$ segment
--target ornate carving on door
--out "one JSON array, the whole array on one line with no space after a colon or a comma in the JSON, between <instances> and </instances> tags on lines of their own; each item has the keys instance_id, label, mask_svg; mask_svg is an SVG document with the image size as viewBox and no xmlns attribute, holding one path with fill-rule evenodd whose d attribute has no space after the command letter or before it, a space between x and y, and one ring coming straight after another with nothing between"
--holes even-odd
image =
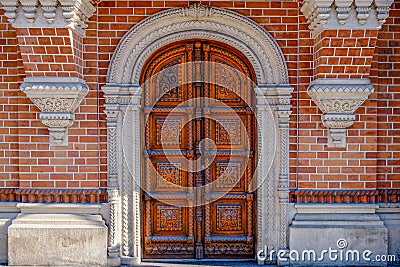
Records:
<instances>
[{"instance_id":1,"label":"ornate carving on door","mask_svg":"<svg viewBox=\"0 0 400 267\"><path fill-rule=\"evenodd\" d=\"M231 47L210 41L192 40L177 43L161 49L150 58L145 66L142 77L142 85L144 89L145 136L143 181L144 189L142 195L143 254L144 258L168 258L172 257L187 258L239 258L254 257L255 249L255 194L250 185L255 169L255 156L256 138L254 129L256 121L250 105L254 105L253 89L239 78L239 72L250 80L256 79L251 66L243 55ZM223 64L230 67L224 68L214 67L213 63ZM232 108L234 114L228 113L226 107ZM195 165L208 166L199 170ZM204 82L210 79L215 82ZM234 92L228 88L236 88ZM214 98L217 104L211 102Z\"/></svg>"}]
</instances>

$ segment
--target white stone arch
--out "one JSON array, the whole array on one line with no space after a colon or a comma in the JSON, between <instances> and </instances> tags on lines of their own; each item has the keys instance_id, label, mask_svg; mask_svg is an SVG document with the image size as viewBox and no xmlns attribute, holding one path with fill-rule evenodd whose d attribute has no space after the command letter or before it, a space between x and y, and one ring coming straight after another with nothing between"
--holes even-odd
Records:
<instances>
[{"instance_id":1,"label":"white stone arch","mask_svg":"<svg viewBox=\"0 0 400 267\"><path fill-rule=\"evenodd\" d=\"M257 168L257 179L266 181L257 190L257 250L266 246L270 249L288 249L287 239L288 219L287 220L289 158L288 137L291 93L293 89L288 83L288 74L283 54L273 37L262 27L248 18L234 12L219 8L196 4L187 7L171 9L158 13L143 20L126 33L120 42L110 62L106 85L102 87L106 101L108 144L108 185L110 212L109 229L109 265L116 265L120 263L133 264L141 261L141 213L140 192L142 141L141 126L141 102L142 90L139 83L140 75L147 59L156 51L163 46L177 41L198 38L226 43L236 48L246 56L255 70L257 86L255 90L257 99L256 112L259 123L258 136L258 162L274 162L271 171L259 164Z\"/></svg>"},{"instance_id":2,"label":"white stone arch","mask_svg":"<svg viewBox=\"0 0 400 267\"><path fill-rule=\"evenodd\" d=\"M136 25L122 38L112 58L107 77L107 83L114 84L138 84L142 68L147 58L159 48L170 43L191 38L202 38L231 44L247 57L255 70L258 84L288 84L288 76L285 61L279 46L271 35L261 26L243 15L228 10L196 4L187 7L167 10L149 17Z\"/></svg>"}]
</instances>

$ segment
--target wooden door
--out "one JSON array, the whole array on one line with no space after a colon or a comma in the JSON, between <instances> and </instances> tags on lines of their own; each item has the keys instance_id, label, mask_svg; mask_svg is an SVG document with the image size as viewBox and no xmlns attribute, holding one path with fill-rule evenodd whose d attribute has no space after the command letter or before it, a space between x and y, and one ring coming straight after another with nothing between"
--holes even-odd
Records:
<instances>
[{"instance_id":1,"label":"wooden door","mask_svg":"<svg viewBox=\"0 0 400 267\"><path fill-rule=\"evenodd\" d=\"M255 117L249 105L253 104L252 89L249 83L240 79L238 75L244 75L254 80L254 75L250 66L244 56L234 49L220 44L198 40L180 43L161 49L146 64L142 77L145 93L144 103L145 123L145 135L142 207L143 229L143 258L254 258L255 194L249 190L255 167ZM222 69L219 64L231 67ZM224 85L235 89L229 91ZM198 64L201 61L209 63Z\"/></svg>"}]
</instances>

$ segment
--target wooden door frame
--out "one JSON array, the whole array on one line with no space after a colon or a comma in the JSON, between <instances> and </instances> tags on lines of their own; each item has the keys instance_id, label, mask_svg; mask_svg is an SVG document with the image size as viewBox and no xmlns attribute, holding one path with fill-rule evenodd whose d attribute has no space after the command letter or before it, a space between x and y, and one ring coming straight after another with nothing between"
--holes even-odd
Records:
<instances>
[{"instance_id":1,"label":"wooden door frame","mask_svg":"<svg viewBox=\"0 0 400 267\"><path fill-rule=\"evenodd\" d=\"M142 142L141 126L142 90L139 84L140 74L147 59L160 48L168 44L187 39L204 39L229 44L245 55L255 70L257 85L255 89L256 101L256 115L258 122L258 154L257 179L260 184L257 190L257 232L256 251L266 247L270 250L288 249L287 233L288 229L288 219L287 208L289 200L289 129L290 101L293 88L289 85L286 64L281 50L271 35L255 22L234 12L219 8L196 4L191 6L163 11L147 18L135 26L123 37L114 54L108 72L107 83L102 88L106 102L105 109L107 116L107 144L108 176L107 183L109 198L110 216L108 220L109 233L108 248L109 265L116 266L120 264L137 264L142 260L141 233L141 205L140 194Z\"/></svg>"}]
</instances>

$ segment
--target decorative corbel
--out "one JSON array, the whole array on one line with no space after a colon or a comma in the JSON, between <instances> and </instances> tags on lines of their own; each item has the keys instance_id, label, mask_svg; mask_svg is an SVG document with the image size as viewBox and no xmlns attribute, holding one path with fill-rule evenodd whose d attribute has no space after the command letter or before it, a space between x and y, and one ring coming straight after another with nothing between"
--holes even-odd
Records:
<instances>
[{"instance_id":1,"label":"decorative corbel","mask_svg":"<svg viewBox=\"0 0 400 267\"><path fill-rule=\"evenodd\" d=\"M67 129L73 124L74 116L74 112L84 97L88 92L88 87L85 81L81 79L73 77L41 77L36 76L32 77L26 77L23 84L21 85L21 89L41 111L40 117L43 124L49 127L50 140L50 144L56 146L64 146L68 145L68 133Z\"/></svg>"},{"instance_id":2,"label":"decorative corbel","mask_svg":"<svg viewBox=\"0 0 400 267\"><path fill-rule=\"evenodd\" d=\"M325 29L380 29L388 15L390 7L394 0L304 0L301 10L309 24L309 28L315 35ZM337 17L332 16L335 12ZM371 12L372 10L376 12Z\"/></svg>"},{"instance_id":3,"label":"decorative corbel","mask_svg":"<svg viewBox=\"0 0 400 267\"><path fill-rule=\"evenodd\" d=\"M337 16L339 24L345 24L350 15L349 12L351 10L351 6L353 2L353 0L336 0L335 2L337 14Z\"/></svg>"},{"instance_id":4,"label":"decorative corbel","mask_svg":"<svg viewBox=\"0 0 400 267\"><path fill-rule=\"evenodd\" d=\"M328 147L346 147L346 138L347 128L353 124L355 120L355 112L358 108L368 97L374 90L369 79L318 79L309 85L308 92L309 96L313 99L314 103L318 106L323 113L322 118L323 125L329 129L328 136Z\"/></svg>"},{"instance_id":5,"label":"decorative corbel","mask_svg":"<svg viewBox=\"0 0 400 267\"><path fill-rule=\"evenodd\" d=\"M385 23L386 21L386 19L389 15L390 6L391 6L394 0L375 0L374 3L376 14L378 21L381 25Z\"/></svg>"},{"instance_id":6,"label":"decorative corbel","mask_svg":"<svg viewBox=\"0 0 400 267\"><path fill-rule=\"evenodd\" d=\"M301 9L310 24L309 27L312 30L316 30L320 27L326 24L328 20L330 15L331 7L334 1L332 0L306 0L301 8Z\"/></svg>"},{"instance_id":7,"label":"decorative corbel","mask_svg":"<svg viewBox=\"0 0 400 267\"><path fill-rule=\"evenodd\" d=\"M92 0L13 0L0 0L0 2L6 11L5 14L14 28L51 27L68 27L75 30L78 33L83 36L87 27L86 23L93 14L96 9ZM58 9L63 16L56 16ZM41 8L44 12L38 12ZM19 15L23 13L23 17Z\"/></svg>"},{"instance_id":8,"label":"decorative corbel","mask_svg":"<svg viewBox=\"0 0 400 267\"><path fill-rule=\"evenodd\" d=\"M370 8L371 10L371 5L373 0L355 0L356 11L357 13L357 17L359 24L363 25L366 24L367 20L369 16Z\"/></svg>"}]
</instances>

